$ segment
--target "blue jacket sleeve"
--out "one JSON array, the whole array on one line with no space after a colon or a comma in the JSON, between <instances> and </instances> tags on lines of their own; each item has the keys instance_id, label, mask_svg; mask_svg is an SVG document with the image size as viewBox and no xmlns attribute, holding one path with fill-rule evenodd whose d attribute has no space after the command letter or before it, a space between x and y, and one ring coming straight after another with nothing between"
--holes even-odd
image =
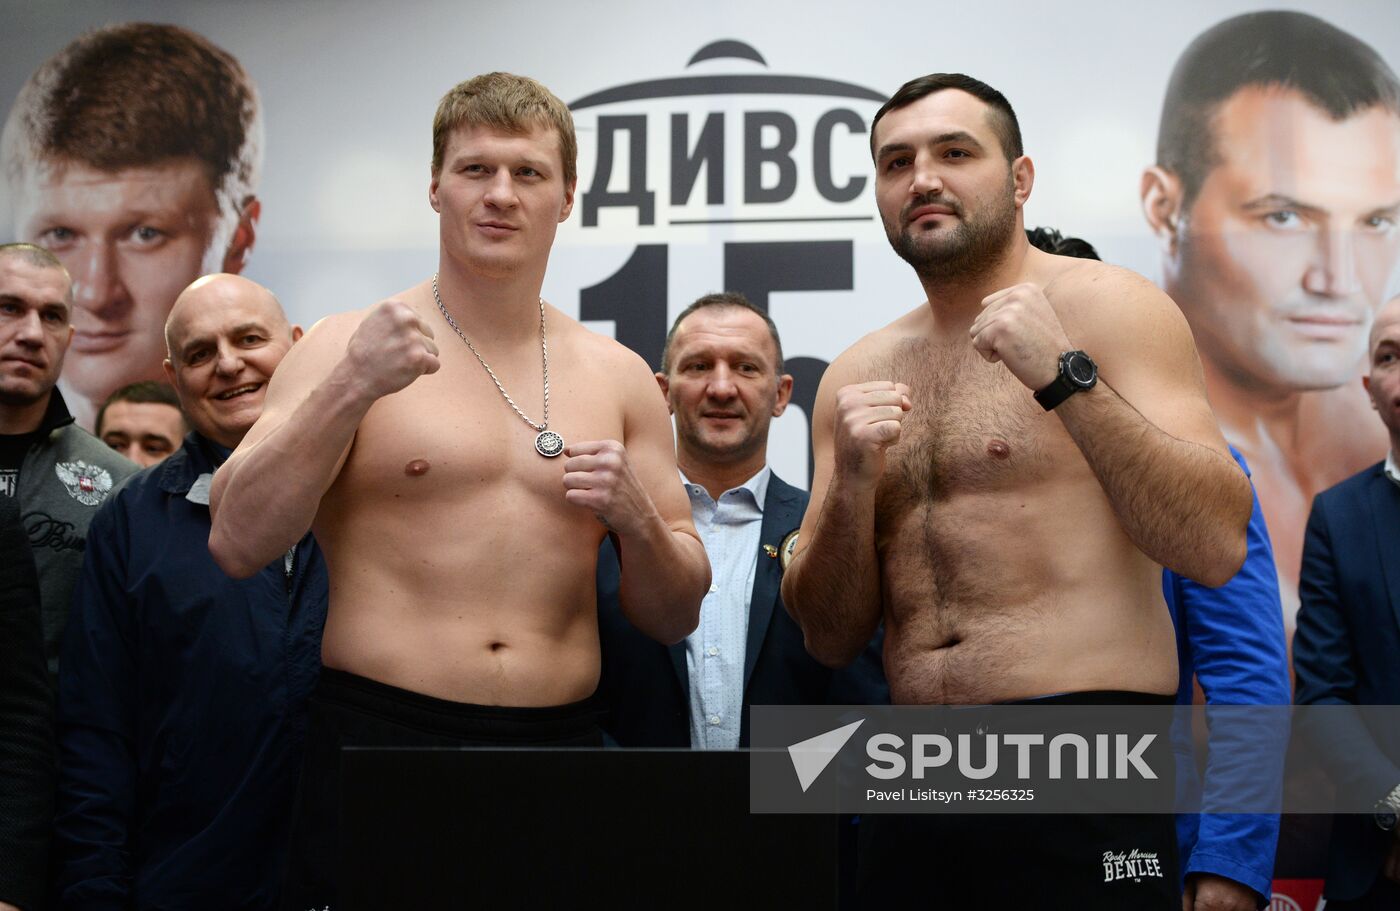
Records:
<instances>
[{"instance_id":1,"label":"blue jacket sleeve","mask_svg":"<svg viewBox=\"0 0 1400 911\"><path fill-rule=\"evenodd\" d=\"M59 777L55 834L59 873L58 883L61 906L89 909L128 908L132 890L130 838L137 788L135 621L133 607L125 591L128 527L120 496L111 498L95 515L88 531L84 564L75 592L60 665L58 716Z\"/></svg>"},{"instance_id":2,"label":"blue jacket sleeve","mask_svg":"<svg viewBox=\"0 0 1400 911\"><path fill-rule=\"evenodd\" d=\"M1223 799L1237 802L1247 790L1251 804L1277 806L1282 787L1282 761L1288 742L1287 713L1281 710L1262 720L1218 713L1212 718L1211 706L1265 705L1286 707L1291 701L1281 603L1272 546L1256 494L1247 533L1248 553L1241 570L1225 585L1213 589L1181 577L1176 578L1181 629L1196 677L1205 695L1210 728L1201 806L1208 810ZM1276 814L1228 814L1207 812L1200 817L1197 839L1183 859L1183 874L1212 873L1240 882L1267 899L1271 885L1280 822ZM1260 763L1260 757L1274 757L1273 763ZM1248 473L1243 457L1235 456Z\"/></svg>"}]
</instances>

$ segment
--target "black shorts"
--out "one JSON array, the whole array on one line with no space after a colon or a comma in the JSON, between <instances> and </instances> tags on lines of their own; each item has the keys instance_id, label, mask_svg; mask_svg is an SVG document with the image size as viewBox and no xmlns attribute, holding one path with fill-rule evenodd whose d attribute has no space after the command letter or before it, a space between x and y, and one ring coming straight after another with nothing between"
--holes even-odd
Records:
<instances>
[{"instance_id":1,"label":"black shorts","mask_svg":"<svg viewBox=\"0 0 1400 911\"><path fill-rule=\"evenodd\" d=\"M1180 911L1180 898L1175 817L1170 814L935 814L913 815L867 814L860 818L858 839L857 908L920 907L931 911L1014 908L1057 909L1122 909L1126 911ZM1058 704L1173 704L1172 696L1099 692L1049 697L1025 702Z\"/></svg>"},{"instance_id":2,"label":"black shorts","mask_svg":"<svg viewBox=\"0 0 1400 911\"><path fill-rule=\"evenodd\" d=\"M342 746L391 746L602 747L601 713L593 699L556 707L498 707L452 702L401 689L339 670L324 668L308 703L308 731L303 763L293 814L290 855L280 903L286 911L335 910L338 906L340 791L340 760Z\"/></svg>"}]
</instances>

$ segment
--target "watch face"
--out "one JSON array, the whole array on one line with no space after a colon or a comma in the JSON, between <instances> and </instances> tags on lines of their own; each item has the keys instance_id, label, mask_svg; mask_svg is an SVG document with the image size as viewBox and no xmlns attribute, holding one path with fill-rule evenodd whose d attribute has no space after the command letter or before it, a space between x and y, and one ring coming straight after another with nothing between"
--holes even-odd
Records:
<instances>
[{"instance_id":1,"label":"watch face","mask_svg":"<svg viewBox=\"0 0 1400 911\"><path fill-rule=\"evenodd\" d=\"M1086 355L1081 352L1074 352L1067 358L1066 371L1071 381L1081 386L1087 386L1096 379L1096 367L1093 361Z\"/></svg>"}]
</instances>

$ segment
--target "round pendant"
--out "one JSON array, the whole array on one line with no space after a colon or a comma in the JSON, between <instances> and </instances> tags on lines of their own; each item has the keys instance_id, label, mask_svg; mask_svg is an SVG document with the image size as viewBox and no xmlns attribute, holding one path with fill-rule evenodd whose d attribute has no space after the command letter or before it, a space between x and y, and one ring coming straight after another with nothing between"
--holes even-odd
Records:
<instances>
[{"instance_id":1,"label":"round pendant","mask_svg":"<svg viewBox=\"0 0 1400 911\"><path fill-rule=\"evenodd\" d=\"M564 441L561 435L553 431L546 430L540 432L535 439L535 449L543 456L552 458L561 454L564 449Z\"/></svg>"}]
</instances>

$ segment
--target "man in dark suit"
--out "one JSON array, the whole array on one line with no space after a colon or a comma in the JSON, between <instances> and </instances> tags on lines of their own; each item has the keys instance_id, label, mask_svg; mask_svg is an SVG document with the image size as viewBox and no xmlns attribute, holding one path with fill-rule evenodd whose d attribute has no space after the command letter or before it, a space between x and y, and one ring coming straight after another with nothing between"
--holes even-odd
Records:
<instances>
[{"instance_id":1,"label":"man in dark suit","mask_svg":"<svg viewBox=\"0 0 1400 911\"><path fill-rule=\"evenodd\" d=\"M606 731L623 746L731 749L750 745L749 705L887 702L875 651L846 671L834 673L807 655L801 633L780 602L780 583L788 549L808 503L808 494L775 476L765 462L770 419L783 413L791 396L792 377L784 373L780 338L769 316L739 294L722 293L703 296L679 315L668 335L657 380L675 418L679 466L713 570L712 585L702 604L699 628L682 642L667 648L632 627L618 605L618 559L611 539L604 542L599 556L598 595L603 668L599 691L607 709Z\"/></svg>"},{"instance_id":2,"label":"man in dark suit","mask_svg":"<svg viewBox=\"0 0 1400 911\"><path fill-rule=\"evenodd\" d=\"M1301 605L1293 650L1297 704L1324 706L1400 705L1400 466L1400 298L1393 299L1377 314L1370 336L1370 373L1362 381L1390 437L1388 458L1316 496L1307 526L1300 583ZM1377 802L1374 816L1335 816L1324 889L1329 911L1400 908L1400 737L1397 726L1367 720L1365 711L1349 714L1331 708L1300 720L1299 727L1320 754L1341 793L1372 795Z\"/></svg>"}]
</instances>

